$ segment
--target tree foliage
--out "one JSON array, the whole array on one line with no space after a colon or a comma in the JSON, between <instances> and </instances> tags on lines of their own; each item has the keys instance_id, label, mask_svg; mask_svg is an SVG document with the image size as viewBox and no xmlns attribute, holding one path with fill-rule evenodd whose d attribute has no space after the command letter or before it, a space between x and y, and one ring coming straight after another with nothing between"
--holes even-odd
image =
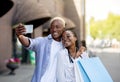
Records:
<instances>
[{"instance_id":1,"label":"tree foliage","mask_svg":"<svg viewBox=\"0 0 120 82\"><path fill-rule=\"evenodd\" d=\"M94 18L91 18L90 23L90 33L93 38L107 38L105 37L113 38L117 38L115 39L120 40L120 16L118 15L117 15L110 13L107 18L108 19L96 21L95 22Z\"/></svg>"}]
</instances>

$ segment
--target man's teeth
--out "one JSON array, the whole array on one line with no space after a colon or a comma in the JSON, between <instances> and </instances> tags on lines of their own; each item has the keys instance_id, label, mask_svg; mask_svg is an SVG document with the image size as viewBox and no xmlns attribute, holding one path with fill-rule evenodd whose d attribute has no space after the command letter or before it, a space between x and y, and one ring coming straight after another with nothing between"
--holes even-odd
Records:
<instances>
[{"instance_id":1,"label":"man's teeth","mask_svg":"<svg viewBox=\"0 0 120 82\"><path fill-rule=\"evenodd\" d=\"M58 33L53 33L56 34Z\"/></svg>"}]
</instances>

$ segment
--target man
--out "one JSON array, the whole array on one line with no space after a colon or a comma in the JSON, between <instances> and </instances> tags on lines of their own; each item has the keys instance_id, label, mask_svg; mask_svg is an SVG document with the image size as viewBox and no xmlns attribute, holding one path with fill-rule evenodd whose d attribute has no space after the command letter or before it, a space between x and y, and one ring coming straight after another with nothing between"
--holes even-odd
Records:
<instances>
[{"instance_id":1,"label":"man","mask_svg":"<svg viewBox=\"0 0 120 82\"><path fill-rule=\"evenodd\" d=\"M35 39L31 39L23 35L23 34L25 31L25 29L23 25L21 24L17 27L16 28L16 34L19 40L22 44L24 46L28 49L35 51L36 55L36 65L33 77L31 82L56 82L56 72L57 58L57 54L56 54L59 50L63 48L62 45L61 40L61 36L64 30L65 26L65 22L62 18L58 17L54 17L56 18L51 19L50 24L50 31L51 35L50 33L47 37L39 37Z\"/></svg>"}]
</instances>

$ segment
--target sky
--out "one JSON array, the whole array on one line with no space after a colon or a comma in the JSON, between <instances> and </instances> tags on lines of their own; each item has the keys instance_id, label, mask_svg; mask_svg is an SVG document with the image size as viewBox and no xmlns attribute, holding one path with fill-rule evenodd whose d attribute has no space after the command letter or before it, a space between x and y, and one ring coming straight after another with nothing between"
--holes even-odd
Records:
<instances>
[{"instance_id":1,"label":"sky","mask_svg":"<svg viewBox=\"0 0 120 82\"><path fill-rule=\"evenodd\" d=\"M93 18L94 16L95 20L101 20L107 18L109 12L110 13L111 12L115 14L119 14L120 16L120 0L86 0L86 21L89 21L92 16Z\"/></svg>"}]
</instances>

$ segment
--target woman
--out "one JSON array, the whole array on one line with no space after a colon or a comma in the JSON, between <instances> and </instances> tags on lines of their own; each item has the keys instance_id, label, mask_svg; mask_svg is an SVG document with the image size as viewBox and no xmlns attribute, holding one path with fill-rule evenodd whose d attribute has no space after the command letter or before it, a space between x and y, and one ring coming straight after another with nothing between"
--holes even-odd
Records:
<instances>
[{"instance_id":1,"label":"woman","mask_svg":"<svg viewBox=\"0 0 120 82\"><path fill-rule=\"evenodd\" d=\"M81 55L79 54L81 53L77 53L78 49L77 51L78 47L78 43L77 40L78 42L76 34L72 31L70 30L65 30L67 31L63 32L62 37L62 42L65 48L64 49L59 51L58 59L57 64L57 82L77 82L75 80L74 65L74 60Z\"/></svg>"}]
</instances>

